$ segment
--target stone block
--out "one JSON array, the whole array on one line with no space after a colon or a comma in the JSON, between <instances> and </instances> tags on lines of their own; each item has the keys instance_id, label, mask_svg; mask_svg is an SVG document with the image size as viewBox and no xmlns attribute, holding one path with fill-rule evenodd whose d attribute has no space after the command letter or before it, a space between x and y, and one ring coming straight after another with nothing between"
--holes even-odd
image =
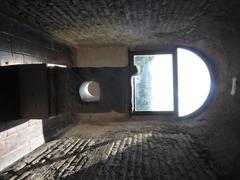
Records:
<instances>
[{"instance_id":1,"label":"stone block","mask_svg":"<svg viewBox=\"0 0 240 180\"><path fill-rule=\"evenodd\" d=\"M42 125L40 126L33 126L28 128L27 133L27 138L30 140L38 136L43 134L43 130Z\"/></svg>"},{"instance_id":2,"label":"stone block","mask_svg":"<svg viewBox=\"0 0 240 180\"><path fill-rule=\"evenodd\" d=\"M1 132L0 133L0 141L1 141L7 137L7 131L6 130Z\"/></svg>"},{"instance_id":3,"label":"stone block","mask_svg":"<svg viewBox=\"0 0 240 180\"><path fill-rule=\"evenodd\" d=\"M11 65L24 64L23 57L23 55L22 54L18 54L14 53L12 54L13 60L11 64Z\"/></svg>"},{"instance_id":4,"label":"stone block","mask_svg":"<svg viewBox=\"0 0 240 180\"><path fill-rule=\"evenodd\" d=\"M33 126L42 126L43 120L41 119L30 119L28 122L28 124L30 127Z\"/></svg>"},{"instance_id":5,"label":"stone block","mask_svg":"<svg viewBox=\"0 0 240 180\"><path fill-rule=\"evenodd\" d=\"M23 58L24 64L39 64L43 62L41 61L40 58L34 56L24 55L23 54Z\"/></svg>"},{"instance_id":6,"label":"stone block","mask_svg":"<svg viewBox=\"0 0 240 180\"><path fill-rule=\"evenodd\" d=\"M41 135L31 140L30 141L30 147L31 151L32 151L40 146L45 143L45 142L43 134L41 134Z\"/></svg>"},{"instance_id":7,"label":"stone block","mask_svg":"<svg viewBox=\"0 0 240 180\"><path fill-rule=\"evenodd\" d=\"M12 37L12 52L15 53L22 53L21 39L20 41L20 39L16 37Z\"/></svg>"},{"instance_id":8,"label":"stone block","mask_svg":"<svg viewBox=\"0 0 240 180\"><path fill-rule=\"evenodd\" d=\"M16 161L21 158L25 155L29 153L31 149L30 150L30 145L29 143L25 143L27 144L23 144L21 147L17 148L16 148L12 151L11 151L3 156L0 156L0 171L6 167L10 165Z\"/></svg>"},{"instance_id":9,"label":"stone block","mask_svg":"<svg viewBox=\"0 0 240 180\"><path fill-rule=\"evenodd\" d=\"M0 33L0 50L4 51L11 52L11 37L9 35Z\"/></svg>"},{"instance_id":10,"label":"stone block","mask_svg":"<svg viewBox=\"0 0 240 180\"><path fill-rule=\"evenodd\" d=\"M12 57L12 53L1 51L0 52L0 56L1 66L6 66L12 63L13 59Z\"/></svg>"}]
</instances>

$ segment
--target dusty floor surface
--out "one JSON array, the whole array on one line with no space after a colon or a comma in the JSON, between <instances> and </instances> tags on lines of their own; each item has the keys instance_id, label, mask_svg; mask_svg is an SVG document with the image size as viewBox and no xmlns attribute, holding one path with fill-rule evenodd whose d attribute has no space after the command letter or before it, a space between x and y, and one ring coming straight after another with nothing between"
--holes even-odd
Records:
<instances>
[{"instance_id":1,"label":"dusty floor surface","mask_svg":"<svg viewBox=\"0 0 240 180\"><path fill-rule=\"evenodd\" d=\"M92 123L79 124L68 130L68 132L55 140L45 144L20 160L0 173L0 178L5 179L78 179L86 180L91 179L107 179L111 180L118 179L139 179L143 180L147 179L176 180L206 180L217 179L214 166L208 155L207 151L192 137L188 133L180 131L177 126L173 125L169 126L164 123L150 123L149 122L122 122Z\"/></svg>"}]
</instances>

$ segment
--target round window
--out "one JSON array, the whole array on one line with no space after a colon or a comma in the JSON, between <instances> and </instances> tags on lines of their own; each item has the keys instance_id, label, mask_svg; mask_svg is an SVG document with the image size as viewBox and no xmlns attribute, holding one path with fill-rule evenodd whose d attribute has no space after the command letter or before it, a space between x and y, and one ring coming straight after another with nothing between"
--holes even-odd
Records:
<instances>
[{"instance_id":1,"label":"round window","mask_svg":"<svg viewBox=\"0 0 240 180\"><path fill-rule=\"evenodd\" d=\"M99 83L98 83L94 81L86 81L82 83L79 89L79 94L81 98L82 101L89 102L95 102L100 100L100 90Z\"/></svg>"}]
</instances>

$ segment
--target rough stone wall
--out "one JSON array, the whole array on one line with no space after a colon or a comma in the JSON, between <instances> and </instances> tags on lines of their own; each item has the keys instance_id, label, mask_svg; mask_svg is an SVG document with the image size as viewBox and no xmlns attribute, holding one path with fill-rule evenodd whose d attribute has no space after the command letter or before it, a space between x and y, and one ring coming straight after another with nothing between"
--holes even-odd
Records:
<instances>
[{"instance_id":1,"label":"rough stone wall","mask_svg":"<svg viewBox=\"0 0 240 180\"><path fill-rule=\"evenodd\" d=\"M227 26L225 21L220 22L215 19L210 18L206 18L201 20L196 28L193 32L184 35L180 34L174 34L160 38L162 40L158 42L153 41L151 44L141 45L130 45L130 50L150 50L173 49L178 46L183 47L193 48L197 50L205 56L207 61L212 65L213 69L214 91L208 106L199 114L188 119L178 122L182 128L201 141L201 143L208 148L211 155L220 170L223 174L223 178L230 179L238 179L240 176L240 141L239 143L240 136L239 131L240 125L239 120L240 114L239 110L240 100L240 92L238 88L234 97L230 95L232 79L234 77L239 78L239 59L240 35L236 26ZM98 112L95 108L99 109L103 106L95 106L93 109L89 108L89 112ZM160 120L166 117L159 116L156 118ZM127 90L122 93L125 97L128 90ZM98 68L98 72L104 69ZM85 77L91 77L87 73ZM237 88L239 85L239 81L238 79ZM89 103L88 107L92 107ZM122 97L119 93L120 99ZM112 106L113 109L116 106ZM84 107L82 109L84 113Z\"/></svg>"},{"instance_id":2,"label":"rough stone wall","mask_svg":"<svg viewBox=\"0 0 240 180\"><path fill-rule=\"evenodd\" d=\"M75 57L74 53L74 49L60 42L54 40L37 30L25 25L2 14L0 14L0 23L1 21L0 30L0 66L12 65L21 64L31 64L50 63L57 64L72 65L74 57Z\"/></svg>"},{"instance_id":3,"label":"rough stone wall","mask_svg":"<svg viewBox=\"0 0 240 180\"><path fill-rule=\"evenodd\" d=\"M48 117L49 114L48 109L49 109L48 104L48 84L47 77L48 79L47 69L46 65L38 64L32 65L25 65L5 66L0 68L1 80L0 111L0 122L4 121L6 122L11 120L32 118L36 119Z\"/></svg>"},{"instance_id":4,"label":"rough stone wall","mask_svg":"<svg viewBox=\"0 0 240 180\"><path fill-rule=\"evenodd\" d=\"M127 68L128 66L128 47L123 45L114 44L102 45L95 45L88 46L78 46L77 51L77 57L74 66L82 68L79 71L79 78L75 78L75 83L74 87L77 87L74 93L75 94L73 99L74 105L70 106L78 113L78 119L81 119L81 121L87 121L95 119L102 120L113 119L117 120L126 118L126 112L128 112L128 79L129 81ZM87 103L79 100L79 96L80 95L76 94L82 82L88 80L94 80L99 82L101 87L101 98L100 102L91 103ZM77 74L73 75L77 77Z\"/></svg>"},{"instance_id":5,"label":"rough stone wall","mask_svg":"<svg viewBox=\"0 0 240 180\"><path fill-rule=\"evenodd\" d=\"M112 45L98 46L94 45L96 46L81 46L77 48L77 55L76 62L73 64L78 67L124 67L128 66L128 50L127 46L119 45Z\"/></svg>"},{"instance_id":6,"label":"rough stone wall","mask_svg":"<svg viewBox=\"0 0 240 180\"><path fill-rule=\"evenodd\" d=\"M231 83L232 77L236 76L239 77L239 49L240 45L239 32L239 1L212 0L200 1L182 1L178 4L173 1L156 0L144 1L78 1L57 1L59 2L47 1L43 2L22 0L20 1L6 1L0 5L2 10L7 11L12 15L20 16L20 19L40 28L56 37L78 44L101 43L105 44L110 43L121 43L128 44L132 50L161 49L172 48L180 45L195 48L204 53L213 64L216 76L215 81L216 90L208 107L199 116L180 122L182 127L198 138L205 145L210 149L211 155L225 174L231 176L239 177L240 148L239 141L240 137L239 130L239 89L234 97L230 95ZM71 111L63 103L69 103L71 108L77 104L76 110L82 110L88 112L95 112L118 107L110 103L118 104L123 102L115 101L115 96L108 94L105 103L111 104L101 104L96 105L79 102L78 89L80 84L72 82L80 83L79 79L71 80L67 85L68 76L63 73L62 77L64 86L57 86L59 96L56 100L57 105L59 103L58 111ZM3 57L24 59L35 52L29 44L28 38L20 39L22 43L21 47L23 50L15 54L11 53L17 51L19 34L9 33L13 30L16 33L19 26L12 26L6 18L1 19L1 33L1 40L0 45L3 50ZM104 87L109 88L111 83L111 90L117 90L125 87L118 84L112 84L115 75L107 74ZM86 77L91 77L92 71L85 73ZM29 36L28 32L20 34L20 36ZM122 99L122 93L116 93ZM36 41L38 45L43 42ZM46 48L50 43L46 42ZM68 92L71 94L64 94Z\"/></svg>"},{"instance_id":7,"label":"rough stone wall","mask_svg":"<svg viewBox=\"0 0 240 180\"><path fill-rule=\"evenodd\" d=\"M15 77L19 77L19 81L8 82L1 81L3 87L11 88L12 83L17 85L15 91L5 92L6 99L2 99L1 100L1 104L0 108L9 113L2 114L1 111L0 122L0 169L4 168L41 145L46 142L57 136L74 123L75 116L69 112L65 112L61 114L49 114L49 104L51 101L48 96L48 73L47 75L48 70L45 65L24 65L26 66L21 66L1 67L0 72L6 70L8 71L7 75ZM8 107L5 105L12 102L16 103ZM8 72L11 70L16 73L16 75ZM18 94L19 96L11 96L12 94ZM12 99L7 98L12 97Z\"/></svg>"},{"instance_id":8,"label":"rough stone wall","mask_svg":"<svg viewBox=\"0 0 240 180\"><path fill-rule=\"evenodd\" d=\"M17 160L41 145L45 142L43 133L42 120L40 119L35 119L31 120L18 120L18 125L14 127L8 129L4 131L0 132L0 167L1 171L4 168Z\"/></svg>"},{"instance_id":9,"label":"rough stone wall","mask_svg":"<svg viewBox=\"0 0 240 180\"><path fill-rule=\"evenodd\" d=\"M225 174L223 178L228 179L239 179L240 175L240 140L239 142L240 136L239 132L240 124L239 119L240 115L239 106L239 96L240 94L239 87L235 96L231 96L230 93L232 85L232 77L239 77L239 59L240 35L237 28L226 26L226 24L217 22L213 19L204 19L199 24L198 29L186 36L172 36L163 38L161 42L152 44L151 46L135 46L131 47L132 50L161 49L170 49L178 46L194 48L204 54L209 62L213 65L214 81L214 85L215 89L211 100L206 108L197 116L179 122L184 130L186 130L199 139L209 150L211 155L223 174ZM238 87L239 85L239 79L238 81Z\"/></svg>"},{"instance_id":10,"label":"rough stone wall","mask_svg":"<svg viewBox=\"0 0 240 180\"><path fill-rule=\"evenodd\" d=\"M66 114L61 114L44 119L22 119L11 121L7 123L0 122L0 171L25 155L29 153L46 142L54 138L66 130L70 125L74 123L75 116L68 113L64 113Z\"/></svg>"},{"instance_id":11,"label":"rough stone wall","mask_svg":"<svg viewBox=\"0 0 240 180\"><path fill-rule=\"evenodd\" d=\"M46 118L49 116L48 97L48 84L47 77L48 79L47 69L45 65L28 65L26 66L19 66L18 70L19 72L19 80L20 108L20 115L22 119L32 118L36 119L37 118Z\"/></svg>"},{"instance_id":12,"label":"rough stone wall","mask_svg":"<svg viewBox=\"0 0 240 180\"><path fill-rule=\"evenodd\" d=\"M99 113L115 111L118 112L125 113L127 108L127 98L126 93L128 86L128 68L122 68L69 68L65 69L61 68L54 68L53 71L52 76L54 76L52 84L56 84L53 90L56 94L56 114L67 112L80 113ZM85 81L90 81L92 80L98 82L100 86L100 102L90 102L92 103L85 102L80 99L79 90L81 84Z\"/></svg>"},{"instance_id":13,"label":"rough stone wall","mask_svg":"<svg viewBox=\"0 0 240 180\"><path fill-rule=\"evenodd\" d=\"M17 80L11 81L11 78L4 82L1 80L1 87L10 87L10 91L2 91L6 94L0 94L7 98L1 98L1 111L5 110L17 116L9 118L9 114L4 117L1 116L0 121L0 170L33 150L45 142L61 132L65 128L70 125L74 118L70 114L58 115L48 118L48 92L47 72L43 73L36 70L31 74L31 66L29 71L18 71L17 68L13 68L16 74ZM44 63L61 64L71 66L74 58L74 49L43 34L40 31L20 23L0 13L0 66L4 66L26 64L40 64ZM30 117L37 116L44 119L37 120ZM11 102L15 102L14 110L11 110L13 104ZM43 93L36 94L37 89ZM39 76L38 80L34 79L34 77ZM12 99L7 99L8 94ZM6 104L11 105L6 107Z\"/></svg>"},{"instance_id":14,"label":"rough stone wall","mask_svg":"<svg viewBox=\"0 0 240 180\"><path fill-rule=\"evenodd\" d=\"M195 1L193 0L182 0L178 1L170 0L123 0L115 1L107 0L75 1L77 0L70 1L60 0L56 1L52 0L46 1L14 0L10 0L1 2L0 9L7 14L14 16L24 22L26 22L58 38L64 39L71 43L80 44L90 44L103 43L107 44L112 43L145 44L154 41L158 41L161 36L181 33L183 34L192 30L200 18L206 13L210 6L214 5L214 0Z\"/></svg>"},{"instance_id":15,"label":"rough stone wall","mask_svg":"<svg viewBox=\"0 0 240 180\"><path fill-rule=\"evenodd\" d=\"M1 84L0 93L0 117L0 121L4 119L19 119L20 117L20 110L19 106L20 106L19 100L20 98L19 87L19 83L18 72L15 67L11 66L12 67L1 67L0 74L0 80Z\"/></svg>"}]
</instances>

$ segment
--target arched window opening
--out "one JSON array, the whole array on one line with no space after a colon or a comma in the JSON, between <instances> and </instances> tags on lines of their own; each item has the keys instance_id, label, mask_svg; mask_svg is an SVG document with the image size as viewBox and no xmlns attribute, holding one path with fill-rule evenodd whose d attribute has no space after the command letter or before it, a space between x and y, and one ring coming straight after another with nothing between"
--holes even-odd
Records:
<instances>
[{"instance_id":1,"label":"arched window opening","mask_svg":"<svg viewBox=\"0 0 240 180\"><path fill-rule=\"evenodd\" d=\"M179 117L181 117L189 115L198 110L204 103L207 99L209 95L211 86L211 79L209 70L202 58L195 53L189 50L181 48L178 48L177 51L178 76L178 113Z\"/></svg>"},{"instance_id":2,"label":"arched window opening","mask_svg":"<svg viewBox=\"0 0 240 180\"><path fill-rule=\"evenodd\" d=\"M171 114L175 114L179 117L186 117L201 109L207 100L210 94L212 81L209 68L203 59L196 53L188 49L180 48L176 48L176 55L174 55L174 51L169 51L165 53L161 52L143 53L136 52L133 56L133 64L137 69L137 73L132 78L132 113L160 113L167 112Z\"/></svg>"}]
</instances>

